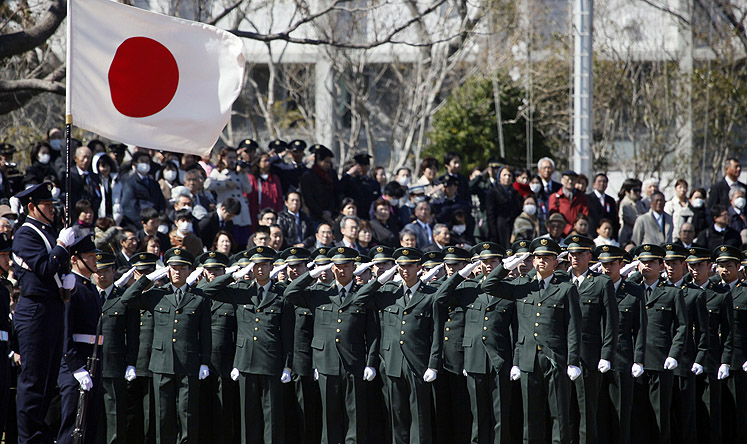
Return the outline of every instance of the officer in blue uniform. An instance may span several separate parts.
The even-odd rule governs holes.
[[[100,370],[91,376],[87,367],[87,359],[92,356],[95,343],[103,344],[103,336],[97,336],[97,329],[101,315],[102,302],[90,277],[96,270],[96,256],[97,250],[92,236],[85,236],[75,241],[70,247],[72,273],[75,277],[75,284],[69,301],[65,306],[63,357],[57,381],[60,388],[62,417],[60,428],[56,442],[62,444],[73,442],[72,433],[75,425],[80,389],[89,391],[86,425],[84,432],[84,443],[95,443],[99,416],[103,408],[103,396]]]
[[[44,422],[54,390],[62,356],[64,313],[63,286],[72,289],[76,280],[70,275],[61,275],[69,261],[69,255],[66,247],[74,242],[74,231],[70,228],[63,229],[59,237],[52,227],[54,219],[53,199],[51,193],[53,184],[44,182],[15,195],[23,204],[27,216],[26,221],[17,229],[13,243],[15,271],[21,294],[15,310],[14,321],[22,363],[18,381],[17,403],[19,443],[38,442],[53,442],[53,437]]]

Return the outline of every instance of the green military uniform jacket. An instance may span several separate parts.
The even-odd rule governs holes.
[[[708,326],[708,320],[706,304],[706,296],[704,290],[691,283],[683,283],[681,287],[684,301],[687,312],[687,316],[688,324],[686,329],[685,346],[683,351],[682,358],[674,372],[675,376],[686,377],[693,375],[691,370],[694,362],[705,366],[706,357],[708,353],[709,343]]]
[[[513,362],[513,353],[518,337],[518,321],[516,305],[513,301],[490,296],[483,291],[480,285],[486,277],[481,275],[478,279],[466,279],[456,273],[439,288],[436,296],[437,300],[449,308],[456,306],[463,308],[465,312],[465,326],[462,344],[464,351],[464,368],[467,372],[477,374],[487,374],[490,365],[498,374],[508,375]],[[447,342],[445,337],[444,348]]]
[[[705,294],[708,323],[708,350],[704,364],[704,372],[716,375],[720,364],[731,365],[732,360],[733,344],[732,324],[733,324],[732,298],[728,289],[716,283],[708,281],[704,290]]]
[[[646,347],[644,369],[655,371],[663,371],[666,358],[671,357],[680,362],[685,347],[686,329],[688,324],[686,307],[681,289],[675,287],[660,279],[655,286],[650,296],[646,296],[646,288],[643,284],[644,297],[647,320]]]
[[[361,378],[365,367],[377,367],[379,363],[379,345],[380,333],[375,309],[370,302],[361,299],[359,293],[361,287],[353,283],[344,300],[340,300],[336,280],[329,284],[319,283],[311,285],[315,280],[307,272],[291,283],[285,291],[286,298],[295,305],[313,311],[313,334],[311,342],[313,367],[323,375],[340,376],[345,371]]]
[[[386,374],[392,377],[402,377],[408,368],[418,375],[423,375],[428,368],[439,369],[442,363],[443,325],[440,308],[435,297],[436,288],[421,282],[407,305],[404,300],[405,286],[403,282],[388,282],[382,286],[376,279],[367,284],[360,290],[365,300],[370,300],[380,312],[381,320],[381,354]]]
[[[216,300],[212,300],[210,304],[211,317],[212,347],[211,359],[209,365],[210,371],[224,378],[228,378],[233,367],[233,363],[236,349],[236,340],[237,328],[236,311],[233,304]],[[196,286],[201,289],[210,284],[206,280],[203,280]]]
[[[616,350],[612,365],[612,370],[629,373],[634,363],[645,364],[645,355],[647,322],[643,291],[641,287],[622,278],[615,293],[619,314],[619,332]]]
[[[453,373],[461,375],[464,368],[464,358],[465,350],[463,346],[463,341],[465,329],[465,313],[466,309],[459,303],[444,305],[445,312],[441,316],[444,321],[442,354],[443,356],[442,364],[444,369]],[[444,286],[448,279],[444,276],[438,280],[427,283],[438,290]]]
[[[744,281],[740,281],[731,289],[731,293],[733,310],[733,322],[732,326],[733,342],[731,366],[735,371],[739,370],[747,360],[747,287]]]
[[[301,376],[311,376],[313,373],[313,357],[311,345],[313,337],[314,323],[313,310],[303,307],[295,307],[295,319],[293,341],[292,371]]]
[[[201,365],[206,365],[210,362],[211,348],[211,325],[209,301],[202,290],[188,286],[182,298],[181,304],[177,302],[171,285],[143,291],[152,283],[145,275],[125,291],[120,301],[127,307],[143,309],[152,312],[154,321],[153,338],[149,367],[150,372],[171,375],[180,375],[197,376]]]
[[[582,337],[581,348],[581,359],[587,368],[595,369],[602,358],[612,363],[618,339],[619,321],[619,310],[616,301],[614,287],[610,277],[588,270],[583,280],[577,287],[579,296],[582,319],[581,324]]]
[[[580,366],[581,328],[581,312],[578,293],[575,286],[553,274],[547,288],[541,290],[537,279],[517,279],[513,281],[504,280],[508,271],[501,264],[481,283],[484,293],[500,298],[516,301],[518,315],[519,337],[516,352],[520,356],[515,360],[523,372],[534,372],[535,357],[539,351],[543,352],[548,358],[562,369],[569,365]]]
[[[216,278],[205,286],[205,290],[212,290],[209,294],[212,299],[234,305],[237,323],[236,349],[233,366],[243,373],[266,375],[280,375],[285,367],[291,368],[293,334],[294,308],[283,295],[285,287],[282,283],[272,282],[268,291],[261,301],[258,297],[259,287],[256,281],[241,280],[228,286],[234,280],[230,274]]]
[[[102,378],[124,378],[126,367],[136,365],[138,350],[139,314],[138,310],[125,307],[120,298],[124,291],[115,285],[102,307],[102,322],[101,329],[104,340],[101,350],[101,364]]]

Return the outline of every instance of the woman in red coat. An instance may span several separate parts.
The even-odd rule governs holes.
[[[270,172],[271,167],[269,154],[263,152],[253,163],[250,169],[249,177],[252,187],[252,191],[247,194],[250,212],[253,220],[253,227],[258,226],[257,217],[261,210],[269,207],[277,212],[283,211],[283,196],[281,184],[278,177]]]

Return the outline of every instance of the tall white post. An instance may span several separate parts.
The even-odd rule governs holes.
[[[593,124],[592,115],[592,103],[593,29],[593,0],[573,0],[574,4],[573,10],[574,54],[574,94],[572,167],[578,173],[591,177],[593,165],[592,147],[591,149]]]

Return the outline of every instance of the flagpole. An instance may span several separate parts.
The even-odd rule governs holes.
[[[71,39],[72,17],[72,4],[73,0],[67,0],[67,6],[66,37],[67,41],[66,54],[66,102],[65,125],[66,164],[65,195],[65,225],[68,227],[72,226],[72,215],[70,211],[71,205],[70,199],[71,183],[70,166],[71,168],[71,135],[73,120],[71,102],[71,91],[72,43]]]

